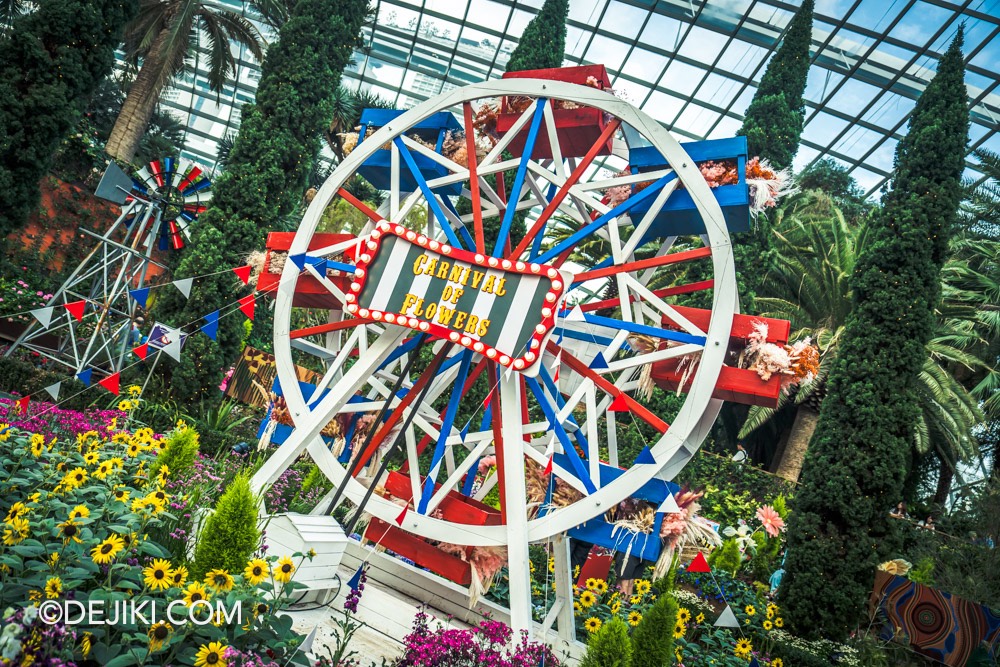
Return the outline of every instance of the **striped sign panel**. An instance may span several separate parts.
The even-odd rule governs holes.
[[[361,317],[406,326],[455,342],[519,371],[535,366],[544,339],[551,333],[558,304],[571,280],[571,276],[547,266],[493,258],[444,245],[401,227],[383,223],[373,233],[358,261],[358,277],[351,287],[348,311]]]

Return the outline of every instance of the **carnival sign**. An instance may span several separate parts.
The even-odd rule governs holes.
[[[383,222],[372,232],[357,261],[354,281],[347,296],[348,312],[361,318],[409,327],[461,345],[502,364],[534,376],[546,337],[551,335],[559,303],[572,280],[572,275],[549,266],[497,258],[451,247],[397,225]]]

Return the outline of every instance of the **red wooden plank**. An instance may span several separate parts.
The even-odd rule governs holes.
[[[375,517],[371,517],[364,536],[366,540],[371,541],[413,561],[418,566],[426,568],[439,575],[460,585],[467,586],[471,583],[471,566],[459,557],[446,553],[418,537],[402,530]]]
[[[358,318],[349,319],[291,331],[289,335],[290,339],[296,339],[319,334],[323,334],[354,327],[363,324],[372,323],[373,320]]]
[[[346,200],[363,213],[371,220],[377,224],[384,219],[369,207],[356,198],[343,188],[340,188],[337,194]]]
[[[790,333],[790,321],[743,314],[735,314],[733,320],[730,337],[734,341],[744,342],[753,329],[756,322],[763,322],[768,325],[768,332],[767,341],[773,343],[782,345],[787,343]],[[710,310],[681,306],[673,306],[676,311],[702,330],[707,330],[711,315]],[[665,317],[663,321],[663,325],[673,325]]]
[[[705,280],[687,284],[654,290],[653,294],[660,298],[701,291],[714,288],[714,280]],[[585,312],[589,312],[611,307],[618,307],[620,304],[620,298],[616,298],[581,304],[581,310]],[[641,299],[634,295],[630,295],[629,303],[633,303]]]
[[[450,489],[438,507],[446,520],[455,523],[471,525],[498,525],[500,519],[498,510]],[[392,495],[409,501],[412,496],[410,481],[409,477],[396,471],[391,471],[387,476],[384,487]],[[441,484],[435,484],[435,493],[441,488]],[[422,477],[420,482],[424,483],[426,478]]]
[[[780,384],[780,376],[774,375],[765,383],[754,370],[723,366],[713,392],[713,398],[744,404],[775,408],[777,404],[781,389]],[[683,371],[678,370],[679,360],[673,359],[654,363],[652,370],[652,378],[657,385],[666,390],[673,391],[679,387]],[[686,391],[690,388],[690,378],[688,384],[680,391]]]
[[[475,140],[475,132],[472,117],[472,109],[470,102],[464,102],[463,110],[465,125],[467,157],[470,181],[470,198],[472,203],[476,253],[485,253],[485,240],[481,204],[481,196],[477,170],[477,158]]]
[[[623,272],[631,272],[666,265],[698,259],[711,256],[711,247],[704,247],[691,250],[668,254],[663,256],[650,258],[580,273],[575,276],[573,282],[577,284]]]

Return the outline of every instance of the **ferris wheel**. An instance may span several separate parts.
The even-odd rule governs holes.
[[[592,520],[656,480],[671,479],[698,450],[727,395],[718,386],[730,349],[738,301],[726,214],[690,155],[656,120],[597,86],[534,78],[507,78],[452,90],[403,113],[363,118],[363,139],[320,188],[291,243],[275,296],[275,352],[279,385],[295,428],[254,477],[256,489],[269,485],[306,450],[337,489],[379,521],[425,539],[460,545],[508,548],[512,626],[531,626],[527,548]],[[669,424],[634,395],[649,366],[657,382],[683,391],[683,404]],[[316,232],[323,213],[338,195],[363,214],[368,222],[356,239]],[[293,312],[305,292],[325,295],[328,322],[295,329]],[[542,469],[568,490],[568,500],[532,499],[526,483]],[[618,442],[640,427],[655,434],[630,468],[621,466]],[[359,174],[384,192],[384,203],[375,210],[344,189]],[[703,291],[710,310],[680,306],[675,297]],[[300,383],[295,364],[324,369],[318,384]],[[461,157],[442,153],[442,140],[466,142]],[[485,108],[501,95],[496,123],[482,123]],[[394,471],[379,476],[375,462],[395,454]],[[523,239],[509,236],[519,214],[527,214]],[[500,511],[492,514],[481,501],[499,491]],[[698,275],[698,280],[662,282],[663,273]],[[657,157],[641,170],[635,169],[641,151]],[[486,456],[496,458],[485,477],[476,474]],[[367,438],[351,437],[367,423]]]

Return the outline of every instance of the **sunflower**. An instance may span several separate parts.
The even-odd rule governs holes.
[[[762,624],[762,626],[764,630],[769,631],[773,628],[773,623],[769,620],[764,620]]]
[[[680,607],[677,612],[676,616],[677,622],[686,624],[690,621],[691,617],[691,612],[686,608]]]
[[[133,405],[128,399],[120,401],[117,405],[117,409],[123,412],[127,412],[132,409]]]
[[[575,613],[579,614],[582,610],[582,606],[580,605],[579,601],[573,601],[573,606]]]
[[[130,495],[130,491],[122,485],[114,489],[113,494],[114,500],[124,503],[128,503]]]
[[[780,617],[778,617],[774,619],[774,626],[777,628],[782,628],[783,626],[783,619]]]
[[[124,464],[123,459],[119,457],[113,457],[107,461],[115,468],[119,470],[123,470]]]
[[[639,604],[641,601],[641,596],[639,595],[632,595],[630,598],[630,604],[634,606],[635,605]]]
[[[263,582],[270,576],[269,567],[266,561],[259,559],[254,559],[249,562],[244,571],[244,577],[250,584],[255,586]]]
[[[640,595],[644,595],[650,592],[651,588],[651,584],[648,580],[640,579],[635,582],[635,590],[636,594]]]
[[[195,657],[195,667],[226,667],[227,665],[224,655],[225,646],[220,642],[212,642],[200,647]]]
[[[134,441],[129,444],[125,454],[130,458],[135,458],[141,453],[142,449],[140,444]]]
[[[61,483],[71,489],[80,487],[87,480],[87,472],[82,468],[77,467],[65,475]]]
[[[741,658],[745,658],[750,656],[753,649],[752,643],[747,638],[742,638],[737,641],[734,650],[734,655]]]
[[[278,562],[277,567],[274,571],[273,575],[276,580],[282,583],[286,583],[290,581],[295,570],[294,564],[289,556],[283,556]]]
[[[770,662],[770,667],[783,667],[783,662],[781,658],[775,658]]]
[[[184,566],[179,566],[173,570],[171,577],[171,582],[174,587],[183,587],[184,584],[188,576],[188,569]]]
[[[160,590],[165,590],[170,588],[172,580],[172,571],[170,562],[163,559],[156,559],[148,566],[143,569],[144,583],[151,589],[155,591]]]
[[[10,438],[11,433],[11,429],[9,423],[0,423],[0,442],[3,442]]]
[[[596,584],[597,580],[594,578],[587,578],[585,585],[587,590],[594,591],[596,590]]]
[[[550,558],[548,561],[548,571],[552,574],[555,570],[555,563],[554,558]]]
[[[705,619],[705,617],[704,613],[699,613],[695,618],[696,624],[700,624],[704,623]]]
[[[756,609],[753,605],[749,604],[747,605],[746,605],[744,609],[745,613],[749,616],[754,616],[756,613]]]
[[[114,471],[114,467],[112,465],[109,461],[102,461],[96,470],[92,473],[94,477],[100,480],[103,480]]]
[[[36,433],[31,436],[30,445],[32,454],[35,458],[39,458],[45,450],[45,443],[44,436]]]
[[[593,590],[600,595],[602,595],[608,591],[608,585],[606,581],[602,579],[597,579],[596,582],[595,587]]]
[[[173,631],[173,627],[167,622],[161,621],[151,626],[147,633],[149,641],[149,652],[152,653],[160,650],[169,639]]]
[[[160,497],[154,493],[150,493],[142,499],[145,507],[152,510],[153,515],[161,513],[166,508],[166,502]]]
[[[72,519],[70,519],[58,525],[64,544],[67,544],[72,541],[79,543],[81,542],[80,535],[80,526]]]
[[[642,620],[642,614],[639,612],[634,610],[629,612],[627,619],[627,621],[630,625],[634,627],[638,625]]]
[[[614,600],[610,606],[610,610],[612,614],[616,614],[620,611],[621,607],[621,600]]]
[[[673,637],[676,639],[684,637],[686,630],[686,626],[681,623],[676,623],[673,630]]]
[[[92,634],[88,632],[85,632],[81,641],[80,647],[83,657],[87,657],[91,651],[92,645]]]
[[[6,523],[10,523],[17,518],[24,518],[30,509],[22,502],[15,502],[10,508],[4,521]]]
[[[598,618],[594,617],[590,617],[584,622],[584,626],[589,633],[595,633],[599,630],[602,625],[602,621]]]
[[[597,597],[592,591],[588,590],[584,590],[579,596],[579,600],[581,604],[584,608],[588,608],[594,605],[597,601]]]
[[[91,451],[84,455],[84,460],[87,465],[92,465],[96,464],[99,460],[99,453],[95,451]]]
[[[48,558],[48,562],[49,566],[54,568],[57,564],[61,555],[57,552],[52,552]]]
[[[29,601],[36,605],[42,600],[43,595],[42,591],[38,590],[30,590],[28,594],[29,598]]]
[[[48,578],[45,587],[46,598],[51,599],[57,599],[62,592],[62,583],[60,578],[56,576]]]
[[[189,606],[198,601],[209,599],[209,594],[205,587],[200,582],[191,582],[185,590],[183,601]]]
[[[82,519],[90,517],[90,510],[84,505],[78,505],[72,509],[69,514],[69,519]]]
[[[118,534],[113,534],[93,548],[91,552],[91,557],[94,562],[98,564],[106,564],[112,562],[124,547],[124,541]]]
[[[7,523],[7,527],[4,531],[2,540],[4,545],[12,546],[18,544],[25,539],[29,537],[30,533],[30,524],[28,520],[23,518],[16,518]]]
[[[234,582],[233,578],[225,569],[214,569],[207,573],[204,579],[205,585],[215,593],[225,593],[229,591],[233,588]]]

